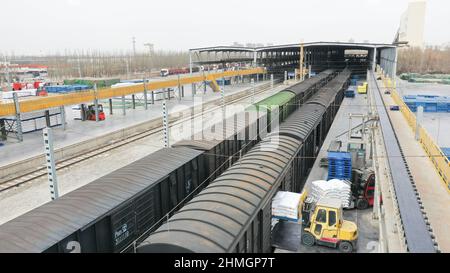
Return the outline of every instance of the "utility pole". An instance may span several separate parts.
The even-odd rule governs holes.
[[[300,80],[303,81],[304,79],[304,72],[303,68],[304,64],[303,66],[304,59],[303,57],[304,53],[304,49],[303,42],[300,46]]]
[[[134,73],[135,72],[136,72],[137,67],[136,62],[136,39],[134,36],[132,37],[133,49],[132,65],[131,67]]]
[[[136,56],[136,39],[133,35],[132,39],[133,47],[133,54],[135,58]]]
[[[77,59],[78,65],[78,73],[80,78],[82,78],[81,67],[80,61],[80,57],[78,53]]]
[[[129,67],[128,56],[125,60],[126,64],[126,67],[127,79],[129,78]]]
[[[149,70],[151,73],[152,65],[152,59],[154,51],[154,44],[150,43],[145,43],[144,46],[148,47],[149,51]]]
[[[8,84],[7,91],[11,91],[12,89],[10,76],[9,71],[9,66],[8,66],[6,54],[4,56],[5,66],[6,74],[7,86]]]
[[[146,43],[143,45],[149,48],[149,56],[152,56],[154,51],[154,44],[150,43]]]

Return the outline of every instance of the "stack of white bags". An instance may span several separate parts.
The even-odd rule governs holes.
[[[22,97],[35,96],[37,95],[37,89],[24,89],[26,90],[14,91],[8,91],[0,92],[3,100],[9,99],[13,99],[13,94],[16,93],[18,97]]]
[[[272,200],[272,217],[279,218],[297,222],[299,219],[299,207],[301,198],[301,194],[296,193],[279,191]]]
[[[349,208],[351,203],[351,189],[350,182],[337,179],[334,179],[329,181],[325,181],[321,180],[312,182],[311,192],[309,196],[316,202],[320,200],[320,199],[324,197],[341,200],[342,208]]]

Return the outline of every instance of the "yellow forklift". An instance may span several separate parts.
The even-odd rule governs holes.
[[[302,228],[301,243],[307,246],[320,245],[336,248],[345,253],[350,253],[355,250],[358,236],[358,230],[357,225],[353,222],[343,219],[343,209],[340,199],[322,198],[316,202],[309,198],[303,197],[304,202],[301,207],[302,219]],[[306,197],[306,192],[301,193]]]

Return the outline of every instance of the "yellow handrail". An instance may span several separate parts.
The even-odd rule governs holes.
[[[421,127],[419,130],[419,140],[424,150],[435,167],[436,170],[445,185],[448,192],[450,193],[450,162],[447,157],[426,130],[425,128]],[[395,85],[389,77],[385,77],[382,72],[377,75],[382,78],[385,87],[390,90],[391,96],[396,104],[399,106],[400,110],[408,123],[411,129],[415,132],[416,126],[416,117],[406,104],[398,93],[396,89]]]
[[[93,89],[85,91],[36,98],[23,101],[20,101],[20,112],[22,113],[48,109],[56,107],[72,105],[84,103],[94,100],[96,95]],[[182,76],[178,79],[162,80],[161,81],[149,82],[146,86],[148,91],[159,90],[165,88],[176,87],[180,85],[184,85],[206,81],[214,81],[219,78],[228,77],[250,75],[267,73],[263,67],[243,70],[229,71],[192,76]],[[97,94],[97,99],[105,99],[144,92],[144,83],[126,87],[98,89]],[[5,116],[10,116],[15,115],[15,108],[13,103],[7,103],[3,104],[0,104],[0,117]]]

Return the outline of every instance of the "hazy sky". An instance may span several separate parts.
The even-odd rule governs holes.
[[[136,36],[136,47],[138,51],[145,50],[143,44],[147,42],[154,43],[156,49],[187,49],[197,47],[217,45],[229,45],[235,41],[242,43],[297,43],[301,41],[348,41],[351,37],[356,41],[386,42],[391,43],[398,28],[401,14],[406,10],[409,0],[271,0],[184,0],[160,0],[154,1],[144,0],[2,0],[0,6],[0,52],[15,52],[16,54],[62,52],[66,49],[132,50],[132,37]],[[450,0],[428,0],[427,9],[425,35],[426,43],[439,44],[450,42]]]

